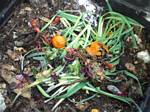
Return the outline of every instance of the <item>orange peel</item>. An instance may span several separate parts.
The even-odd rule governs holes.
[[[52,45],[56,48],[64,48],[66,44],[66,40],[65,37],[64,37],[60,35],[54,35],[56,36],[52,37],[52,41],[51,39]]]
[[[104,54],[99,50],[102,49],[107,53],[109,53],[108,47],[102,43],[100,42],[94,41],[96,42],[92,42],[91,45],[86,48],[87,53],[92,56],[101,56]]]

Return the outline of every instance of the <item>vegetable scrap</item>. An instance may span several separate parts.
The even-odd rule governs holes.
[[[38,27],[34,27],[34,31],[37,33],[40,33],[40,29]]]
[[[108,85],[107,88],[109,91],[113,93],[118,95],[122,95],[123,94],[116,86],[112,85]]]
[[[103,56],[107,53],[109,52],[108,47],[103,44],[104,43],[98,42],[92,42],[90,46],[91,47],[87,47],[86,50],[89,55],[94,56]]]
[[[33,21],[32,19],[30,23],[32,27],[36,27],[38,25],[37,20],[38,19],[33,19]]]
[[[97,109],[92,109],[91,112],[101,112]]]
[[[50,41],[52,41],[52,45],[56,48],[64,48],[66,44],[66,39],[62,36],[56,34],[53,38],[52,36],[52,40]]]
[[[32,19],[30,23],[31,25],[31,26],[36,33],[40,33],[40,28],[38,27],[38,23],[37,19]]]
[[[54,20],[53,19],[52,24],[56,25],[56,24],[60,23],[61,16],[60,18],[60,16],[56,16]]]
[[[38,27],[36,19],[31,20],[31,25],[35,32],[40,33],[41,38],[43,43],[39,45],[38,50],[34,48],[30,51],[24,55],[21,66],[24,67],[25,60],[39,62],[38,64],[32,65],[32,78],[35,78],[30,83],[30,84],[24,88],[28,89],[32,87],[37,87],[41,94],[46,98],[45,102],[55,99],[59,100],[55,105],[52,110],[56,109],[57,106],[67,98],[75,94],[80,90],[88,91],[97,95],[101,94],[118,100],[126,103],[130,105],[133,104],[140,110],[138,106],[130,96],[123,96],[120,89],[113,85],[107,85],[110,83],[113,84],[119,84],[120,80],[115,77],[123,76],[127,79],[132,79],[136,81],[139,87],[140,92],[142,96],[142,91],[140,83],[136,75],[132,73],[127,70],[118,70],[116,66],[120,64],[120,56],[122,56],[124,52],[125,44],[127,38],[130,34],[133,45],[136,45],[136,40],[134,36],[134,27],[143,27],[135,21],[124,16],[119,13],[111,11],[100,15],[99,18],[99,24],[95,27],[84,18],[85,13],[78,12],[74,13],[67,11],[59,11],[50,19],[46,18],[46,21],[40,18],[39,17],[40,21],[44,21],[46,25]],[[53,34],[57,31],[61,34],[56,33],[55,35],[51,36]],[[108,82],[108,84],[103,83]],[[97,111],[96,109],[92,111]]]

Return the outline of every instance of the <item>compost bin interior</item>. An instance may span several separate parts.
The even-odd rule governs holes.
[[[37,36],[35,30],[31,27],[30,23],[32,19],[38,18],[42,16],[47,18],[51,18],[59,10],[76,10],[79,8],[83,9],[83,7],[79,7],[77,5],[73,0],[71,1],[66,0],[62,1],[60,0],[56,1],[50,0],[48,3],[44,0],[39,4],[32,3],[28,1],[23,2],[12,8],[13,12],[9,11],[9,13],[6,11],[8,15],[0,21],[7,24],[5,24],[0,30],[0,90],[5,100],[6,107],[5,112],[51,112],[51,110],[58,100],[56,99],[45,103],[43,102],[47,99],[38,91],[37,87],[33,87],[30,91],[20,95],[15,101],[14,99],[19,91],[14,91],[15,88],[20,89],[23,85],[17,85],[16,76],[21,73],[20,61],[19,57],[34,48],[36,48],[43,44],[40,39],[34,40]],[[105,81],[100,85],[102,89],[106,90],[106,85],[114,85],[120,89],[126,95],[131,97],[137,104],[141,106],[143,112],[150,112],[149,104],[150,100],[149,80],[150,80],[149,74],[150,72],[150,63],[145,63],[141,60],[137,58],[137,53],[141,51],[150,51],[150,43],[149,24],[150,24],[147,20],[142,17],[146,14],[143,12],[137,14],[135,9],[131,9],[124,5],[116,2],[112,2],[111,4],[114,10],[122,13],[126,15],[135,19],[145,26],[145,28],[141,30],[135,28],[135,32],[139,32],[139,41],[138,48],[133,49],[128,47],[130,43],[126,43],[124,54],[120,58],[120,64],[116,67],[121,70],[124,69],[129,71],[135,73],[141,83],[144,94],[145,95],[141,97],[139,94],[138,84],[133,80],[127,80],[118,84]],[[56,108],[55,112],[138,112],[137,108],[133,105],[129,105],[118,100],[102,95],[98,95],[88,91],[81,90],[69,98],[64,101]],[[39,64],[36,62],[28,60],[25,70],[25,74],[30,74],[32,66]],[[145,4],[141,1],[143,4],[136,2],[136,6],[141,8],[144,11],[147,11]],[[0,10],[6,9],[5,5],[9,4],[11,0],[2,0],[0,3],[4,5]],[[105,6],[105,4],[96,0],[94,2],[100,6]],[[30,81],[36,80],[31,76],[23,76],[28,78],[26,79]],[[42,27],[45,23],[38,19],[39,23],[39,27]],[[84,102],[79,102],[85,99],[90,97],[91,99]],[[146,4],[150,5],[150,4],[147,0]],[[134,2],[130,4],[135,5]],[[123,77],[116,77],[119,78],[125,78]],[[11,18],[8,17],[12,15]],[[127,10],[123,10],[127,8]],[[7,21],[8,18],[10,19]],[[126,1],[129,2],[129,0]]]

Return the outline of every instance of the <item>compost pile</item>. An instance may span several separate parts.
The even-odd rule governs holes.
[[[105,111],[107,112],[140,111],[139,105],[146,87],[149,79],[147,75],[149,65],[144,63],[149,63],[137,58],[136,54],[142,50],[146,53],[149,45],[143,38],[144,35],[143,30],[143,26],[130,18],[123,15],[112,10],[108,3],[109,10],[101,12],[97,21],[97,25],[92,24],[86,17],[88,12],[82,12],[78,10],[73,10],[74,8],[67,10],[72,6],[71,3],[66,4],[63,2],[64,7],[59,10],[54,8],[56,12],[52,11],[50,12],[48,8],[39,9],[24,3],[16,9],[14,16],[9,21],[1,33],[1,71],[1,90],[4,97],[7,108],[6,111],[21,111],[50,112],[48,111],[57,112],[77,112],[81,111],[90,112],[101,112]]]

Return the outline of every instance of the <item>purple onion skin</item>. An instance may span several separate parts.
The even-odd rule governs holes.
[[[85,76],[89,78],[93,78],[93,73],[92,75],[91,68],[88,66],[84,66],[86,67],[81,68],[81,72],[85,74]]]
[[[76,59],[73,57],[65,56],[65,60],[68,62],[72,62]]]

